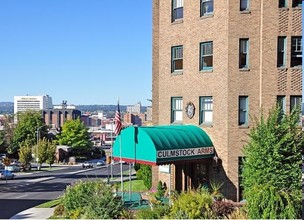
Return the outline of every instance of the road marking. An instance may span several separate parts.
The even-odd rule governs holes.
[[[25,181],[27,182],[40,182],[53,179],[56,177],[42,177],[44,178],[40,178],[29,180]]]
[[[15,197],[17,199],[24,198],[22,197],[27,197],[28,195],[29,194],[25,194]]]

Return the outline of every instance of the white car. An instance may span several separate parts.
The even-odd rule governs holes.
[[[82,165],[83,168],[93,168],[93,163],[88,161],[85,161]]]

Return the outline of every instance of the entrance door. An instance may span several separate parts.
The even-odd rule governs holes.
[[[196,163],[192,163],[192,176],[191,174],[192,180],[192,188],[196,189],[202,186],[208,186],[209,178],[208,168],[208,164]]]

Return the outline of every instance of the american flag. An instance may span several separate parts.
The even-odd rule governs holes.
[[[119,135],[122,129],[121,117],[120,112],[119,104],[118,102],[117,109],[115,115],[114,121],[115,123],[115,129],[114,131],[115,135]]]

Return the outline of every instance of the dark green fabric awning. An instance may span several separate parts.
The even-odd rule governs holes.
[[[170,163],[175,161],[199,159],[213,157],[215,151],[211,140],[204,130],[194,125],[169,125],[166,126],[129,127],[123,130],[116,138],[113,148],[113,156],[115,160],[120,160],[120,158],[124,161],[155,165]]]

